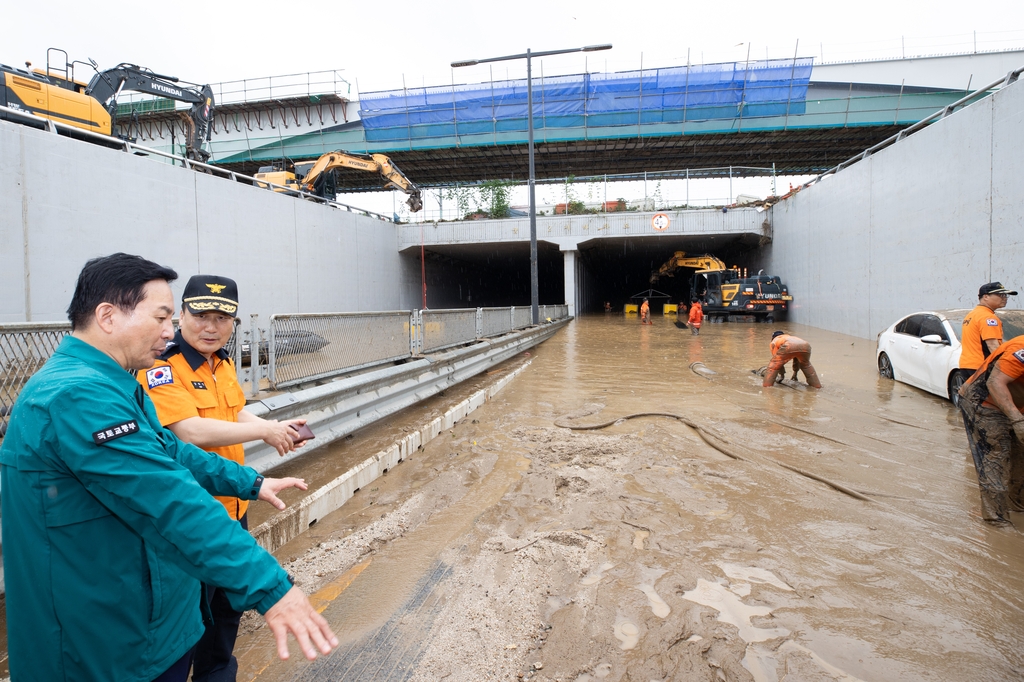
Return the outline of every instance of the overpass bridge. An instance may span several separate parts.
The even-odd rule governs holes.
[[[586,175],[638,173],[677,169],[736,168],[734,176],[774,167],[779,174],[820,173],[961,98],[971,88],[998,78],[1024,62],[1024,50],[823,64],[804,58],[646,69],[611,74],[593,73],[534,79],[534,117],[537,145],[536,174],[539,179]],[[421,186],[452,185],[490,179],[524,179],[527,175],[525,81],[513,80],[361,93],[357,112],[347,82],[334,71],[279,82],[228,84],[211,146],[216,164],[251,175],[259,166],[284,159],[311,159],[334,149],[387,153]],[[173,140],[174,117],[167,112],[139,112],[137,131],[143,144],[158,147]],[[338,177],[342,191],[379,190],[376,178],[352,171]]]

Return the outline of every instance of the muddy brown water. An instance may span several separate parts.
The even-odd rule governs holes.
[[[330,480],[500,374],[530,364],[495,398],[277,553],[338,632],[342,645],[332,655],[309,662],[275,660],[272,639],[264,627],[239,639],[240,680],[721,680],[1015,680],[1024,678],[1024,538],[1017,530],[992,528],[980,520],[976,479],[959,416],[949,402],[876,375],[873,342],[796,325],[783,327],[810,341],[822,392],[793,385],[764,391],[752,370],[767,363],[771,325],[707,324],[697,338],[657,315],[653,327],[616,315],[582,316],[537,349],[444,395],[275,473],[303,475],[315,485]],[[678,413],[721,439],[742,461],[728,457],[679,420],[662,417],[633,418],[593,432],[555,427],[556,419],[586,425],[640,412]],[[860,500],[781,465],[813,474],[869,498]]]

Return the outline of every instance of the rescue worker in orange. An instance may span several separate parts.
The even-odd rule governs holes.
[[[693,335],[699,335],[699,331],[703,320],[703,314],[702,305],[699,299],[694,296],[691,300],[691,305],[689,310],[688,323],[691,329]]]
[[[196,275],[189,280],[184,289],[179,329],[151,370],[139,373],[138,379],[154,403],[160,422],[180,439],[244,465],[244,442],[262,440],[283,455],[297,447],[295,425],[305,424],[305,420],[276,421],[263,419],[243,410],[246,402],[232,360],[224,348],[233,333],[238,304],[237,284],[229,278],[210,275]],[[238,665],[233,653],[241,613],[232,609],[222,589],[207,585],[207,597],[213,617],[197,646],[193,666],[193,682],[235,682]],[[217,497],[229,515],[247,529],[247,501],[232,497]]]
[[[1009,295],[1017,295],[1017,291],[1011,291],[998,282],[991,282],[981,286],[979,292],[979,303],[964,319],[962,325],[962,346],[958,370],[963,381],[967,381],[989,356],[1003,341],[1002,322],[994,311],[1006,306]]]
[[[640,312],[641,324],[653,324],[650,318],[650,307],[647,299],[645,298],[642,303],[640,307]]]
[[[981,496],[982,518],[995,525],[1010,525],[1008,511],[1024,511],[1024,379],[1024,334],[999,345],[988,357],[977,371],[960,390],[961,399],[958,404],[963,415],[970,448],[978,476]]]
[[[763,388],[770,388],[775,384],[777,376],[781,373],[784,378],[786,362],[793,361],[793,378],[797,380],[799,371],[803,371],[807,384],[818,389],[822,388],[814,367],[810,364],[811,346],[807,341],[782,331],[774,331],[770,344],[772,357],[767,367],[763,382]]]

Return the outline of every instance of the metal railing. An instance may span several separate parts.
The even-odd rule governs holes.
[[[479,338],[479,309],[422,310],[420,314],[420,325],[422,332],[420,352],[431,352],[453,347]]]
[[[60,123],[25,112],[0,105],[0,120],[11,120],[20,121],[52,133],[61,133],[106,147],[145,157],[153,156],[164,160],[173,165],[177,165],[234,181],[280,191],[296,197],[387,222],[394,222],[393,217],[358,208],[263,180],[257,181],[254,177],[190,159],[170,153],[139,145],[124,139],[104,135]]]
[[[64,337],[71,332],[70,323],[20,323],[3,325],[0,329],[0,437],[5,433],[9,417],[10,410],[26,382],[52,355]]]
[[[475,342],[480,339],[498,336],[531,326],[530,307],[506,307],[436,310],[272,315],[268,329],[258,327],[258,316],[252,314],[249,326],[236,319],[234,333],[225,348],[234,360],[239,380],[247,395],[254,397],[264,390],[279,390],[300,384],[308,384],[392,362]],[[18,323],[0,325],[0,438],[6,430],[10,410],[26,382],[51,356],[61,341],[71,330],[68,322]],[[568,318],[567,305],[545,305],[538,308],[542,322]]]
[[[270,319],[268,351],[269,377],[271,385],[278,389],[331,376],[409,357],[413,351],[414,316],[412,311],[387,311],[383,312],[272,315]]]
[[[916,123],[872,146],[860,153],[819,174],[811,180],[801,185],[801,189],[806,188],[818,182],[825,177],[834,174],[859,161],[866,159],[875,153],[887,147],[897,143],[932,123],[948,116],[958,109],[991,95],[998,88],[1002,88],[1015,83],[1024,71],[1024,65],[1009,72],[1003,77],[975,90],[929,115],[921,119]]]

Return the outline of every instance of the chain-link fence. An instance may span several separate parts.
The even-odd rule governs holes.
[[[271,319],[268,341],[260,341],[260,353],[269,364],[271,387],[280,388],[335,375],[343,371],[349,371],[396,360],[410,356],[413,328],[411,311],[388,311],[384,312],[273,315]]]
[[[0,437],[6,432],[10,411],[22,388],[28,380],[51,356],[64,337],[71,331],[69,322],[61,323],[38,323],[8,324],[0,327]]]
[[[475,340],[478,336],[478,309],[423,310],[421,314],[421,320],[423,341],[420,351],[425,353],[439,350]]]

